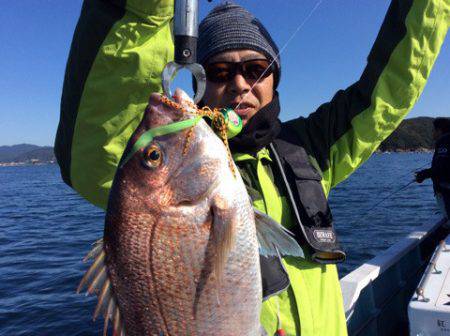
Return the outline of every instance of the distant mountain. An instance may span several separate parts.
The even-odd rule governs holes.
[[[20,145],[6,146],[0,146],[0,163],[43,163],[54,162],[55,158],[53,152],[53,147],[47,146],[40,146],[28,144],[18,144]]]
[[[19,145],[7,146],[0,146],[0,162],[13,162],[14,160],[17,156],[36,149],[40,148],[40,147],[36,145],[26,144],[17,144]]]
[[[433,123],[434,118],[428,117],[418,117],[404,120],[396,130],[380,145],[379,150],[383,152],[390,151],[424,151],[433,149],[433,141],[432,137]]]
[[[53,151],[53,147],[42,147],[24,153],[19,155],[15,158],[16,161],[23,162],[30,162],[34,160],[41,162],[46,162],[55,161],[55,157]]]

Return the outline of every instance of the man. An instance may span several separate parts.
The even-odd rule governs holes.
[[[435,150],[431,168],[417,172],[415,176],[417,182],[421,183],[426,179],[431,178],[433,182],[433,187],[438,205],[442,212],[445,218],[450,219],[450,118],[436,118],[433,123],[433,139],[435,142]]]
[[[234,157],[255,206],[294,232],[305,252],[306,258],[261,259],[264,298],[261,321],[269,336],[282,329],[288,335],[346,335],[346,325],[340,288],[335,263],[343,260],[345,256],[338,244],[330,210],[326,198],[331,188],[346,178],[375,151],[378,146],[398,125],[415,103],[425,84],[449,26],[447,5],[440,0],[393,0],[360,80],[345,90],[339,91],[330,102],[324,104],[307,118],[301,117],[285,123],[279,121],[280,106],[276,89],[281,77],[281,64],[275,43],[259,21],[241,7],[231,4],[219,5],[203,20],[199,29],[198,59],[205,67],[207,74],[207,89],[202,103],[212,107],[234,107],[245,123],[244,131],[230,142]],[[150,92],[161,91],[160,73],[173,54],[170,25],[173,5],[170,1],[148,2],[130,0],[122,7],[96,0],[85,2],[75,34],[67,67],[62,99],[61,117],[55,147],[63,178],[84,197],[98,206],[106,207],[108,193],[117,164],[130,135],[140,120]],[[263,75],[262,68],[269,70]]]

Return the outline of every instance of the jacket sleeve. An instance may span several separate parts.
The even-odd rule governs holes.
[[[173,0],[84,0],[81,12],[73,38],[66,68],[61,102],[60,119],[55,142],[55,153],[64,181],[90,202],[102,208],[106,207],[108,195],[116,167],[131,134],[141,119],[150,93],[161,92],[161,73],[164,65],[173,58],[173,44],[170,25],[173,14]]]
[[[419,172],[416,173],[417,177],[418,177],[423,180],[427,179],[432,177],[432,169],[430,168],[419,171]]]
[[[450,19],[450,0],[393,0],[392,1],[367,61],[367,65],[358,81],[346,89],[337,92],[331,101],[322,105],[307,118],[299,118],[287,123],[296,130],[300,141],[305,147],[313,161],[323,173],[322,183],[326,193],[333,187],[348,177],[362,163],[367,160],[380,144],[400,123],[414,105],[422,91],[447,33]]]

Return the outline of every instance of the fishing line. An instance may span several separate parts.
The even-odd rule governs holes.
[[[405,185],[395,191],[391,193],[387,196],[382,199],[374,205],[368,210],[366,211],[367,213],[374,209],[375,208],[380,204],[391,197],[395,194],[405,189],[410,185],[415,182],[417,181],[414,179]]]
[[[406,176],[412,174],[410,173],[415,173],[420,169],[425,168],[423,167],[431,165],[431,163],[428,163],[428,162],[424,164],[419,167],[416,168],[402,175],[401,175],[396,179],[400,179]]]
[[[263,77],[268,70],[268,69],[272,67],[272,66],[276,60],[286,48],[295,36],[301,29],[310,18],[317,9],[319,6],[323,1],[324,0],[319,0],[314,7],[306,17],[300,24],[281,49],[268,66],[256,81],[251,87],[249,91],[244,95],[242,99],[238,104],[235,109],[236,111],[240,106],[241,104],[245,99],[248,94],[252,92],[253,89],[259,82]]]
[[[414,178],[413,180],[409,182],[405,185],[401,187],[379,201],[375,204],[369,209],[365,212],[368,213],[370,212],[383,202],[399,192],[405,189],[416,181]],[[409,173],[400,176],[399,178],[401,178],[426,166],[430,164],[428,162],[418,167],[413,170],[407,172]]]
[[[432,164],[430,163],[428,163],[428,162],[424,164],[417,168],[416,168],[410,172],[415,172],[420,169],[426,167],[424,166],[428,166]]]

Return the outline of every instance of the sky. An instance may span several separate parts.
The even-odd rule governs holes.
[[[364,68],[369,53],[390,2],[386,0],[322,0],[304,0],[300,1],[288,0],[236,0],[262,21],[280,48],[286,46],[281,55],[282,65],[282,76],[279,88],[282,112],[280,118],[285,121],[301,115],[306,116],[323,103],[329,101],[337,90],[346,88],[359,78]],[[42,145],[53,145],[59,118],[59,111],[64,72],[72,37],[81,10],[82,0],[21,0],[9,2],[0,12],[0,146],[27,143]],[[448,35],[423,94],[409,116],[450,116],[450,43]],[[200,0],[200,20],[220,1],[214,0],[210,3],[205,0]],[[187,74],[181,74],[175,84],[189,91],[190,86]],[[300,26],[298,32],[289,40]]]

